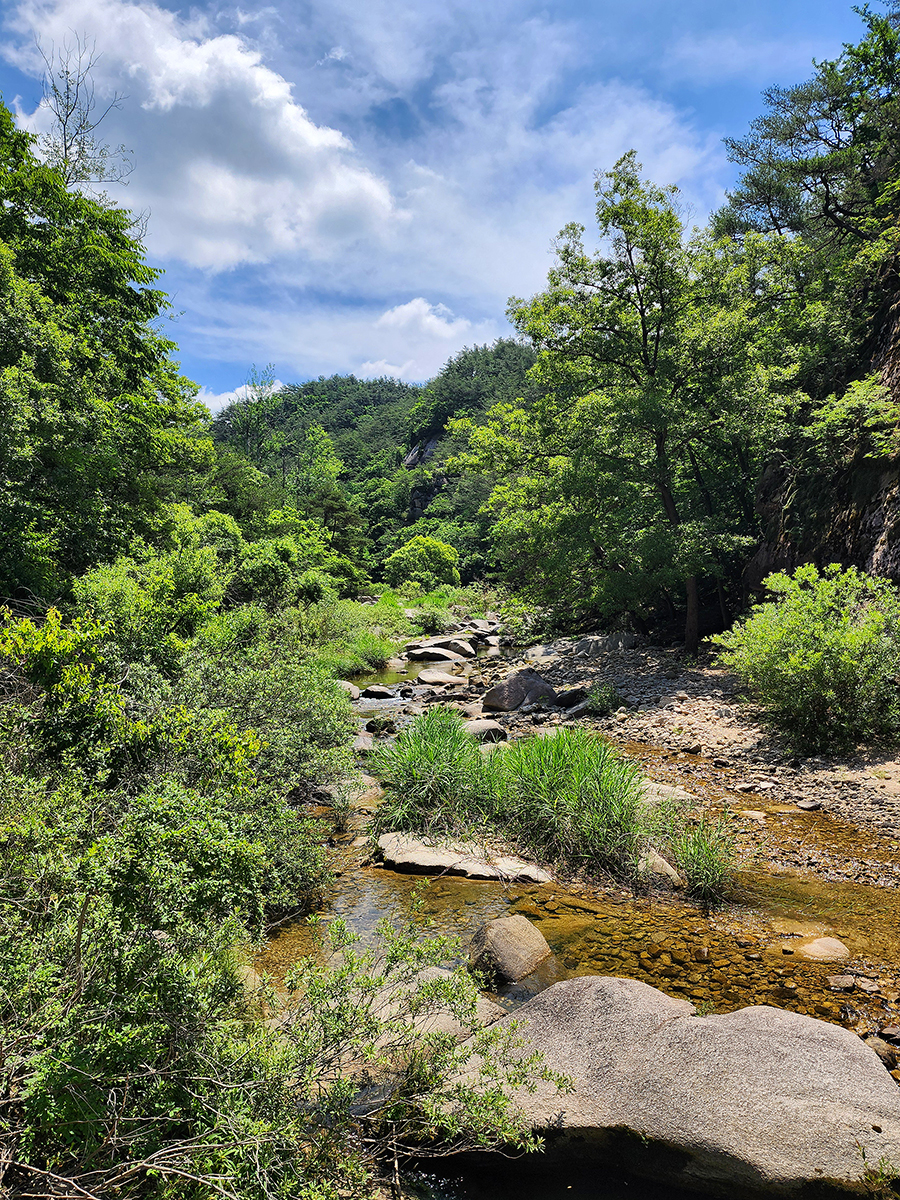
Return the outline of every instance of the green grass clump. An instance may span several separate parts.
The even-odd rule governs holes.
[[[734,836],[727,813],[714,821],[704,816],[693,827],[674,833],[669,844],[670,855],[686,879],[688,894],[707,908],[722,897],[732,873],[735,854]]]
[[[614,685],[610,683],[598,683],[591,688],[588,694],[589,711],[593,716],[605,717],[610,715],[623,705],[623,700]]]
[[[470,834],[475,828],[482,828],[493,819],[496,805],[496,773],[493,757],[482,754],[477,739],[466,733],[459,712],[435,705],[418,718],[391,743],[378,748],[370,759],[371,770],[391,789],[388,796],[377,812],[377,828],[414,832]]]
[[[476,739],[465,732],[459,712],[435,706],[390,744],[378,750],[371,761],[373,770],[390,789],[377,817],[377,828],[468,836],[493,832],[510,840],[524,852],[588,873],[610,873],[620,877],[633,877],[648,833],[638,768],[620,759],[608,744],[583,730],[560,730],[548,737],[528,737],[483,754]]]

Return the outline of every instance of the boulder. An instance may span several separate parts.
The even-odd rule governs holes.
[[[392,699],[396,697],[393,689],[385,685],[377,684],[371,684],[364,689],[361,694],[363,698],[374,699]]]
[[[507,1010],[479,994],[475,1012],[472,1019],[464,1024],[453,1013],[448,1002],[441,995],[441,984],[452,983],[456,977],[453,971],[438,967],[428,967],[420,970],[413,979],[382,988],[372,1000],[372,1010],[379,1020],[395,1022],[402,1016],[420,1033],[425,1034],[437,1032],[450,1034],[458,1041],[463,1041],[476,1029],[489,1025],[507,1014]],[[419,990],[420,996],[412,1011],[409,1004],[409,993]],[[396,1038],[396,1030],[387,1039],[390,1045]],[[433,991],[433,998],[425,999],[428,991]]]
[[[434,668],[426,668],[419,673],[417,677],[417,682],[423,684],[436,686],[443,685],[461,686],[467,683],[465,677],[452,675],[447,672]]]
[[[369,733],[360,733],[354,740],[352,748],[355,753],[364,754],[371,752],[374,747],[374,739]]]
[[[572,1159],[613,1160],[621,1167],[674,1186],[730,1197],[829,1194],[835,1189],[864,1191],[860,1181],[866,1164],[900,1163],[900,1091],[874,1051],[852,1032],[824,1021],[768,1006],[756,1006],[721,1015],[698,1017],[693,1006],[634,979],[582,977],[555,984],[515,1011],[525,1055],[539,1049],[547,1065],[574,1078],[574,1090],[566,1095],[545,1082],[517,1097],[532,1127],[545,1134],[548,1153]]]
[[[428,646],[449,650],[465,658],[470,658],[475,656],[475,650],[471,643],[463,638],[458,637],[450,637],[429,639]]]
[[[638,874],[644,878],[653,877],[659,880],[664,880],[678,888],[685,887],[685,881],[676,868],[654,849],[650,847],[643,855],[638,864]]]
[[[533,704],[540,700],[556,703],[556,693],[552,686],[538,674],[530,669],[524,669],[497,683],[486,692],[482,700],[483,708],[488,711],[511,711],[525,704]]]
[[[499,722],[489,719],[472,719],[464,723],[463,727],[466,732],[476,737],[483,742],[496,742],[506,740],[508,735],[506,730]]]
[[[336,680],[336,686],[347,693],[351,700],[357,700],[360,696],[360,689],[352,683],[344,680]]]
[[[493,976],[498,976],[509,982],[516,982],[535,970],[538,965],[551,954],[551,949],[540,931],[524,916],[517,914],[512,916],[497,918],[482,925],[472,939],[469,949],[470,966]]]
[[[631,632],[620,632],[604,636],[585,638],[576,643],[572,653],[593,657],[619,650],[633,649],[637,644],[638,638]]]
[[[433,661],[440,662],[459,662],[464,661],[464,656],[460,653],[435,646],[422,646],[413,648],[407,650],[407,658],[413,662]]]
[[[473,879],[506,881],[528,883],[547,883],[552,877],[536,865],[513,856],[500,855],[488,858],[481,848],[471,843],[452,842],[441,844],[427,838],[396,832],[390,832],[379,836],[377,843],[377,850],[385,865],[401,873],[432,875],[441,874],[462,876]]]
[[[839,962],[848,960],[851,956],[850,951],[844,943],[834,937],[819,937],[802,943],[796,947],[796,953],[801,957],[811,961],[826,962]]]
[[[589,689],[584,686],[577,686],[557,694],[557,701],[558,705],[565,709],[570,709],[585,702],[588,698]]]

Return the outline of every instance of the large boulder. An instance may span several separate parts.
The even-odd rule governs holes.
[[[454,651],[435,646],[425,646],[407,649],[407,658],[412,662],[434,661],[439,662],[459,662],[464,661],[464,656]]]
[[[632,649],[637,645],[637,636],[630,632],[620,632],[603,636],[585,638],[576,643],[573,649],[574,654],[596,657],[600,655],[614,651]]]
[[[518,1098],[532,1126],[545,1134],[548,1153],[602,1161],[613,1159],[625,1168],[676,1186],[732,1197],[766,1195],[824,1195],[831,1189],[864,1191],[860,1181],[866,1165],[900,1164],[900,1091],[874,1051],[849,1030],[810,1017],[767,1006],[754,1006],[723,1015],[699,1017],[692,1005],[633,979],[582,977],[555,984],[516,1011],[524,1054],[540,1049],[548,1066],[573,1077],[575,1089],[568,1095],[545,1083]]]
[[[533,972],[539,964],[551,954],[550,947],[541,933],[525,916],[517,915],[493,919],[481,926],[472,939],[469,950],[470,965],[490,976],[498,976],[509,982],[516,982]]]
[[[556,693],[553,687],[536,672],[530,669],[524,669],[509,676],[489,689],[482,699],[482,706],[487,711],[511,711],[525,704],[535,703],[539,700],[556,703]]]
[[[374,699],[390,699],[395,698],[395,691],[390,687],[380,684],[370,684],[361,693],[363,698]]]
[[[476,652],[470,641],[461,636],[454,636],[452,637],[446,637],[429,639],[426,645],[438,648],[449,650],[460,655],[465,658],[469,658],[474,657]]]

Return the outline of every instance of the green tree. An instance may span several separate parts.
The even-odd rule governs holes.
[[[453,547],[434,538],[418,535],[388,557],[384,565],[385,576],[389,583],[396,585],[407,581],[420,584],[426,591],[441,583],[459,584],[460,578],[457,566],[459,555]]]
[[[633,574],[638,566],[632,547],[660,547],[686,596],[685,645],[693,653],[698,643],[699,575],[721,576],[726,562],[754,531],[752,496],[760,459],[778,428],[765,363],[765,322],[770,296],[782,287],[786,246],[755,235],[736,245],[698,232],[687,238],[673,187],[661,188],[644,181],[633,151],[597,179],[597,225],[604,248],[590,255],[583,245],[583,227],[571,224],[561,232],[547,290],[528,301],[513,299],[508,310],[513,324],[539,351],[533,374],[541,395],[524,416],[515,406],[499,406],[487,430],[474,433],[472,462],[527,471],[524,456],[543,459],[539,474],[552,470],[578,482],[568,496],[576,523],[580,514],[600,511],[598,569]],[[494,497],[501,504],[523,499],[522,486]],[[538,440],[522,451],[524,428]]]
[[[181,494],[191,476],[209,471],[214,453],[206,429],[207,413],[195,400],[196,387],[181,376],[170,356],[175,347],[153,328],[166,307],[165,295],[151,286],[159,273],[145,265],[142,246],[130,235],[130,214],[66,189],[63,176],[34,157],[29,136],[16,129],[8,109],[0,106],[0,523],[0,595],[23,587],[48,597],[65,588],[72,576],[125,549],[133,534],[151,534],[164,505]]]

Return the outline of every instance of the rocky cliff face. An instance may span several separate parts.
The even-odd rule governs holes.
[[[750,591],[760,591],[763,578],[776,569],[790,571],[808,561],[820,566],[833,562],[856,566],[868,572],[900,582],[900,458],[865,459],[846,470],[799,479],[787,464],[771,464],[764,473],[757,488],[757,509],[764,522],[763,542],[745,569],[745,582]],[[900,297],[885,322],[871,361],[896,400],[900,403]]]

